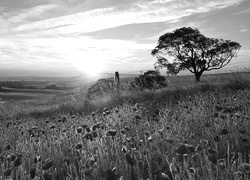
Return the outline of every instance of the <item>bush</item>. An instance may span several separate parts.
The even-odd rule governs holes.
[[[168,86],[167,85],[166,79],[165,77],[160,75],[158,71],[150,70],[145,72],[138,77],[135,78],[134,83],[136,86],[145,89],[157,89]]]

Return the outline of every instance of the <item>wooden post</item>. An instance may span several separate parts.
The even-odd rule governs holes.
[[[115,72],[115,77],[114,81],[115,79],[115,84],[116,88],[118,88],[120,83],[119,72]]]

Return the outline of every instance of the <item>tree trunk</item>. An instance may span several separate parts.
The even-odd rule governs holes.
[[[199,73],[195,73],[195,80],[196,82],[200,82],[200,78],[202,74],[203,73],[197,72]]]

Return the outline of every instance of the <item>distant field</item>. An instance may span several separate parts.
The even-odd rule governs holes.
[[[59,93],[64,92],[61,90],[56,90],[38,89],[19,89],[9,88],[5,88],[4,89],[9,91],[4,93],[2,92],[0,93],[0,97],[2,101],[18,101],[25,100],[38,99],[51,97],[51,96],[56,94]]]

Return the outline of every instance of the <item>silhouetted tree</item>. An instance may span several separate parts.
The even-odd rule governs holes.
[[[158,44],[152,51],[151,54],[157,58],[155,65],[155,67],[162,68],[167,68],[168,72],[172,74],[176,74],[183,70],[189,70],[190,72],[195,74],[196,81],[200,81],[200,78],[204,71],[209,71],[222,68],[228,64],[232,58],[237,56],[237,54],[241,47],[239,43],[228,40],[209,38],[202,35],[198,29],[194,29],[190,27],[184,27],[171,32],[165,34],[159,37]],[[172,63],[167,60],[170,56],[175,58]]]

